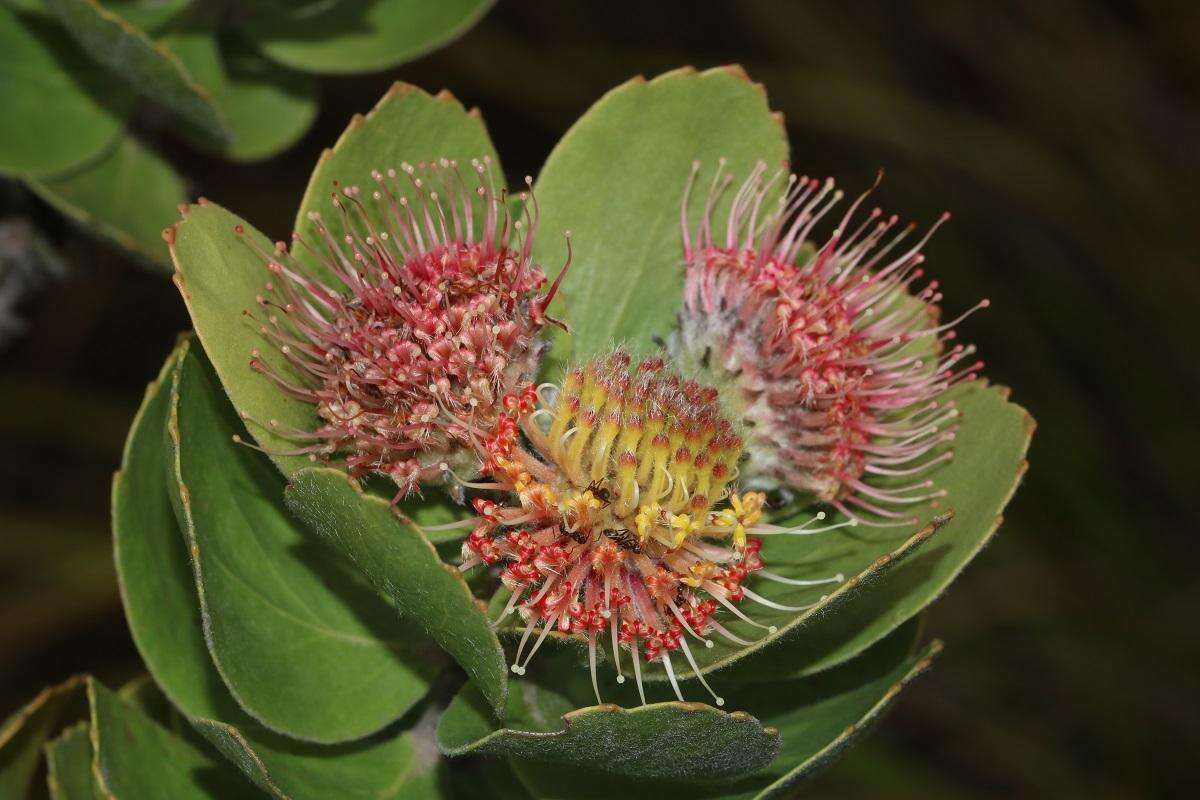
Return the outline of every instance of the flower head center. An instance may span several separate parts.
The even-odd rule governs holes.
[[[556,491],[571,530],[606,530],[619,543],[643,545],[651,541],[676,548],[688,537],[704,533],[712,505],[723,497],[741,453],[741,440],[718,409],[715,390],[664,372],[662,359],[643,360],[631,373],[628,354],[618,353],[569,372],[554,401],[546,408],[550,423],[530,433],[557,469]]]

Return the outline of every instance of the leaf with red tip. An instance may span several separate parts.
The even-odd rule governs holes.
[[[611,90],[585,113],[556,145],[539,176],[534,190],[542,213],[535,257],[551,270],[564,263],[568,252],[562,231],[572,231],[573,261],[562,286],[562,303],[572,334],[569,341],[575,359],[583,359],[622,343],[642,353],[653,347],[652,336],[666,336],[674,326],[683,279],[680,203],[694,161],[701,162],[700,183],[711,180],[720,159],[726,159],[728,169],[745,175],[760,158],[775,169],[789,157],[785,130],[770,109],[763,87],[751,82],[737,66],[699,72],[689,69],[675,70],[648,81],[638,78]],[[691,215],[697,217],[703,206],[703,192],[692,192]],[[566,336],[556,340],[555,358],[561,364]]]
[[[418,87],[396,82],[367,115],[354,117],[332,148],[324,152],[313,170],[295,220],[295,232],[320,250],[316,233],[317,225],[307,217],[312,212],[320,213],[335,239],[343,233],[340,214],[333,209],[330,200],[332,194],[347,186],[374,187],[372,172],[401,168],[402,163],[416,164],[444,159],[457,161],[464,172],[469,172],[472,159],[490,159],[492,175],[498,189],[505,185],[499,159],[480,115],[468,112],[448,91],[432,96]],[[291,251],[303,264],[319,268],[320,264],[305,247],[295,245]],[[482,217],[483,202],[476,199],[476,213]]]

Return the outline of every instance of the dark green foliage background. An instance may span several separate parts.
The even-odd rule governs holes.
[[[320,117],[298,146],[272,161],[241,167],[201,155],[165,135],[151,141],[190,180],[193,193],[207,195],[275,237],[286,235],[311,166],[353,113],[368,110],[397,76],[433,91],[448,86],[465,104],[481,106],[511,182],[536,171],[559,136],[601,94],[635,74],[740,61],[786,117],[796,168],[835,175],[847,188],[869,185],[879,165],[889,172],[879,196],[886,208],[925,223],[948,207],[956,216],[928,248],[930,270],[941,280],[952,315],[987,295],[994,306],[964,325],[963,336],[980,344],[994,381],[1007,385],[1040,422],[1029,473],[999,536],[930,614],[929,628],[949,644],[938,665],[903,696],[887,724],[818,780],[815,796],[941,798],[1030,796],[1167,795],[1186,785],[1200,741],[1200,639],[1195,622],[1200,596],[1188,554],[1200,519],[1194,461],[1200,376],[1193,327],[1200,286],[1195,242],[1200,114],[1200,15],[1187,3],[823,3],[763,2],[567,4],[526,0],[500,4],[478,27],[448,48],[395,71],[365,77],[320,79]],[[108,514],[108,480],[143,389],[188,319],[175,291],[162,277],[131,269],[128,256],[76,231],[30,194],[4,183],[0,210],[31,216],[65,251],[73,274],[24,306],[30,332],[0,356],[0,718],[46,684],[85,669],[114,685],[140,669],[122,618],[111,565]]]

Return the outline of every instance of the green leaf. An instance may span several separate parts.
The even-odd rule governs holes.
[[[122,467],[114,482],[114,543],[122,596],[134,642],[158,685],[194,726],[211,739],[213,728],[236,733],[254,755],[234,758],[240,768],[247,769],[255,759],[269,765],[279,786],[288,786],[294,798],[328,798],[320,783],[305,791],[306,774],[316,779],[327,773],[346,777],[346,786],[402,786],[404,763],[395,757],[400,746],[387,739],[376,738],[348,745],[322,746],[297,742],[265,730],[242,711],[230,695],[208,654],[188,550],[168,497],[163,441],[170,405],[170,381],[182,352],[179,348],[169,358],[156,382],[152,384],[132,427]],[[151,687],[128,687],[122,690],[131,702],[154,717],[160,707]]]
[[[385,738],[378,737],[337,745],[323,745],[301,742],[261,729],[243,715],[239,725],[200,717],[185,721],[149,679],[135,679],[117,694],[168,729],[208,751],[213,748],[240,769],[258,787],[274,797],[295,800],[323,800],[332,796],[346,800],[384,800],[388,798],[441,797],[432,786],[445,780],[432,738],[432,729],[426,722],[430,709],[424,710],[413,728]]]
[[[647,351],[653,336],[664,336],[673,328],[683,280],[680,202],[694,161],[701,162],[700,184],[711,178],[720,158],[727,158],[727,168],[745,175],[760,158],[777,165],[787,160],[788,146],[782,120],[770,111],[764,90],[735,66],[698,73],[690,69],[677,70],[651,80],[635,79],[609,92],[574,124],[550,155],[534,187],[543,213],[533,255],[542,265],[562,265],[567,253],[563,230],[572,231],[573,261],[562,286],[563,306],[571,331],[572,356],[581,360],[623,342],[634,351]],[[692,215],[696,217],[702,207],[704,192],[692,192]],[[555,344],[557,362],[563,361],[562,335]]]
[[[172,703],[189,716],[237,718],[241,711],[229,695],[207,652],[189,554],[170,500],[164,444],[164,435],[171,404],[170,392],[173,373],[186,345],[181,343],[167,359],[158,377],[148,388],[142,404],[132,424],[119,471],[114,478],[112,493],[113,545],[119,588],[132,638],[146,666]]]
[[[447,770],[457,790],[452,796],[457,797],[480,797],[480,785],[487,786],[488,796],[500,800],[536,800],[518,779],[507,760],[492,758],[476,759],[469,769],[460,764],[451,764]]]
[[[763,632],[736,621],[728,627],[743,638],[757,641],[751,647],[738,647],[717,636],[713,648],[695,650],[696,659],[705,673],[736,664],[743,670],[763,669],[777,676],[813,674],[845,661],[886,636],[937,598],[993,535],[1026,467],[1025,456],[1034,425],[1026,410],[1007,401],[1008,391],[976,380],[950,391],[941,400],[956,402],[962,424],[953,444],[955,457],[930,476],[950,493],[941,503],[915,510],[920,519],[917,533],[902,529],[847,528],[815,536],[766,536],[762,554],[768,569],[789,578],[812,579],[841,574],[852,577],[832,591],[825,587],[790,587],[760,579],[750,584],[754,591],[780,604],[812,607],[802,612],[779,611],[746,602],[741,607],[760,624],[777,626],[778,632],[762,636]],[[789,525],[809,520],[816,509],[808,509],[778,524]],[[653,679],[666,679],[660,671],[651,671]]]
[[[96,789],[92,771],[93,755],[88,722],[82,721],[65,729],[61,735],[47,744],[45,750],[47,765],[47,781],[52,800],[103,800]]]
[[[742,685],[732,692],[729,700],[777,731],[782,743],[777,758],[751,775],[734,781],[685,784],[647,779],[628,780],[595,770],[586,771],[563,764],[513,759],[514,770],[534,795],[540,798],[570,798],[580,800],[619,797],[629,800],[655,800],[671,796],[741,800],[793,797],[796,785],[839,754],[876,721],[906,685],[929,667],[941,646],[937,641],[917,653],[912,652],[921,626],[914,620],[852,661],[815,677]]]
[[[246,4],[237,20],[244,32],[254,40],[268,57],[294,69],[318,73],[353,73],[385,70],[429,52],[462,35],[488,11],[495,0],[336,0],[332,2],[302,4],[279,0],[255,0]]]
[[[166,727],[178,732],[176,722],[183,720],[182,714],[171,703],[155,682],[152,676],[147,673],[134,678],[121,686],[117,691],[121,699],[136,707],[151,719]]]
[[[458,569],[442,563],[430,542],[417,527],[399,521],[386,500],[364,493],[342,473],[334,469],[310,468],[295,473],[285,495],[288,507],[311,528],[348,557],[367,576],[377,591],[415,622],[463,667],[498,713],[504,707],[507,684],[506,661],[498,640]]]
[[[298,527],[283,507],[284,480],[262,455],[232,440],[244,430],[225,398],[217,378],[199,350],[187,347],[176,370],[167,430],[174,453],[173,471],[178,490],[177,514],[189,544],[209,652],[230,691],[246,711],[269,728],[302,740],[329,743],[348,741],[373,733],[399,717],[425,695],[438,666],[437,651],[411,624],[401,620],[338,556]]]
[[[237,412],[250,422],[252,436],[268,451],[287,451],[295,448],[294,443],[265,426],[273,419],[284,429],[315,430],[320,423],[313,406],[283,394],[271,381],[249,367],[252,353],[262,347],[261,358],[280,371],[288,368],[284,357],[265,345],[256,325],[243,313],[256,308],[255,299],[267,278],[266,261],[258,252],[268,253],[273,245],[266,237],[225,209],[201,198],[199,204],[183,208],[184,219],[164,232],[176,270],[175,282],[189,310],[196,332]],[[306,458],[282,455],[271,456],[285,475],[310,464]]]
[[[471,683],[455,698],[439,722],[437,733],[439,748],[450,757],[471,754],[500,756],[551,762],[639,779],[697,781],[734,778],[764,768],[779,752],[780,740],[777,731],[766,729],[756,719],[739,711],[731,714],[700,703],[666,702],[625,709],[611,704],[572,709],[568,700],[555,692],[553,680],[547,677],[547,686],[523,680],[520,691],[510,693],[506,716],[508,727],[496,728],[481,695]],[[558,678],[573,666],[554,658],[560,668],[540,673]]]
[[[371,184],[371,171],[398,168],[403,161],[415,164],[446,158],[467,166],[473,159],[490,158],[492,174],[497,186],[505,185],[500,162],[478,110],[468,111],[446,90],[433,96],[414,86],[396,82],[368,114],[355,116],[333,147],[322,154],[310,178],[294,224],[295,230],[310,243],[315,242],[316,224],[308,219],[308,213],[315,211],[323,214],[325,223],[336,238],[343,230],[339,214],[330,214],[330,198],[337,185]],[[304,247],[293,247],[293,255],[309,267],[320,268],[320,263]]]
[[[27,178],[26,182],[33,191],[64,214],[156,264],[164,266],[168,264],[168,252],[162,240],[162,229],[177,217],[179,207],[186,199],[185,182],[166,161],[131,137],[126,136],[119,139],[111,150],[95,161],[53,177]]]
[[[378,743],[370,741],[327,747],[302,743],[260,732],[258,742],[251,741],[239,727],[211,720],[194,720],[193,725],[224,755],[241,769],[260,789],[277,798],[299,800],[321,800],[334,797],[350,800],[386,800],[390,798],[441,797],[436,788],[441,779],[436,751],[419,743],[412,733],[404,733]],[[269,741],[271,746],[263,747],[263,740]]]
[[[192,0],[102,0],[104,8],[120,16],[135,27],[153,35],[169,25],[177,15],[191,4]]]
[[[82,689],[85,678],[76,676],[58,685],[45,689],[33,700],[0,725],[0,798],[24,798],[30,788],[37,768],[43,745],[66,720],[78,719],[85,714]]]
[[[127,80],[139,93],[167,108],[189,123],[198,126],[215,139],[223,141],[230,135],[228,124],[207,90],[198,84],[175,55],[117,14],[104,8],[95,0],[46,0],[48,6],[70,33],[93,58]]]
[[[87,689],[91,712],[92,745],[95,749],[96,770],[103,796],[122,798],[146,798],[157,797],[185,800],[204,798],[230,799],[260,797],[251,785],[229,767],[214,760],[195,746],[176,736],[121,699],[114,692],[88,678]]]
[[[231,761],[264,791],[278,798],[322,800],[331,796],[351,800],[378,800],[382,798],[420,796],[435,777],[434,770],[439,767],[430,731],[422,731],[420,722],[412,729],[387,738],[376,738],[338,745],[322,745],[300,742],[262,729],[243,715],[238,724],[203,718],[186,720],[173,708],[151,680],[147,677],[130,682],[118,694],[153,719],[189,741],[199,742],[202,749],[214,748]]]
[[[185,131],[202,147],[216,151],[235,161],[252,161],[270,157],[290,147],[308,130],[316,116],[318,108],[316,81],[309,76],[281,68],[264,58],[236,37],[218,37],[211,24],[198,20],[189,20],[186,24],[173,28],[160,42],[177,55],[197,82],[208,90],[228,123],[233,135],[223,144],[206,137],[202,131]]]
[[[93,63],[55,21],[44,14],[21,12],[0,2],[0,108],[4,109],[6,123],[0,127],[0,173],[46,174],[61,171],[83,163],[100,153],[117,137],[122,121],[132,107],[133,95],[114,84],[113,76]]]

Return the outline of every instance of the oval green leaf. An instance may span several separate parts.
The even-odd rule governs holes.
[[[51,800],[103,800],[96,790],[92,772],[93,754],[88,723],[83,721],[67,728],[55,739],[46,744],[45,751],[47,766],[47,782]]]
[[[390,600],[400,611],[417,624],[463,667],[498,714],[503,710],[507,688],[507,664],[496,635],[457,568],[442,563],[429,539],[415,526],[399,520],[386,500],[362,492],[344,473],[329,468],[309,468],[295,474],[286,492],[287,504],[294,514],[352,561],[368,578],[378,593]]]
[[[701,703],[663,702],[627,709],[608,704],[575,709],[557,684],[574,683],[572,674],[580,670],[566,659],[550,657],[553,666],[538,673],[541,681],[523,680],[519,691],[510,693],[505,728],[496,728],[481,695],[471,683],[457,695],[439,722],[437,733],[439,748],[449,756],[476,754],[548,762],[637,779],[690,782],[736,778],[765,767],[780,750],[779,732],[765,727],[756,719],[742,712],[728,713]]]
[[[103,4],[105,9],[118,15],[139,29],[154,36],[167,26],[185,9],[191,4],[193,0],[104,0]]]
[[[188,551],[168,496],[164,435],[170,406],[170,384],[180,353],[178,349],[168,360],[156,382],[152,384],[132,427],[121,469],[114,481],[114,543],[122,597],[134,642],[159,687],[206,737],[214,727],[235,732],[264,764],[270,764],[278,786],[289,785],[293,798],[328,798],[327,784],[319,782],[305,790],[306,774],[316,779],[327,773],[344,777],[348,786],[377,786],[404,785],[406,764],[396,759],[397,746],[388,739],[368,739],[360,743],[326,746],[300,743],[264,730],[234,702],[209,656]],[[141,709],[161,707],[151,688],[135,686],[124,692]],[[234,762],[245,768],[240,756]]]
[[[350,800],[398,800],[402,798],[442,797],[437,788],[441,779],[436,751],[416,741],[412,733],[402,733],[379,742],[367,741],[329,747],[291,741],[260,731],[254,741],[236,726],[212,720],[196,719],[191,722],[199,732],[263,791],[280,800],[321,800],[334,797]]]
[[[35,698],[0,725],[0,797],[9,798],[25,797],[29,791],[36,772],[44,743],[67,721],[78,719],[86,713],[83,697],[84,677],[76,676],[58,685],[45,689]]]
[[[305,532],[289,517],[283,506],[284,480],[264,457],[233,439],[244,438],[244,430],[225,398],[217,378],[198,347],[187,348],[176,369],[167,429],[174,451],[174,474],[179,501],[177,512],[189,544],[209,653],[231,692],[246,711],[270,729],[307,741],[334,743],[362,738],[398,718],[425,695],[438,668],[438,652],[413,625],[402,620],[333,552]]]
[[[264,730],[243,715],[237,724],[213,719],[183,717],[168,701],[148,675],[121,687],[120,697],[166,728],[203,748],[215,747],[263,791],[282,800],[322,800],[331,796],[351,800],[383,800],[425,795],[427,786],[434,780],[438,761],[432,742],[424,743],[422,739],[431,737],[432,731],[422,731],[420,723],[408,730],[386,737],[336,745],[323,745],[301,742]]]
[[[119,15],[106,9],[95,0],[46,0],[47,5],[68,31],[91,57],[125,79],[139,93],[168,109],[190,124],[196,125],[216,140],[225,141],[230,135],[228,124],[208,91],[198,84],[175,55]]]
[[[0,173],[47,174],[69,169],[97,156],[115,139],[132,104],[133,95],[114,83],[114,76],[97,67],[56,22],[45,14],[19,11],[0,2],[0,104],[7,121],[0,129]]]
[[[659,800],[663,797],[685,796],[699,800],[762,800],[794,796],[796,785],[839,754],[876,721],[909,682],[929,668],[941,645],[936,642],[914,653],[920,625],[914,620],[852,661],[822,675],[799,679],[742,685],[731,691],[731,701],[778,732],[782,745],[771,763],[736,781],[685,783],[648,779],[628,780],[600,771],[526,759],[513,759],[513,768],[535,797],[580,800],[620,797],[630,800]]]
[[[102,797],[139,798],[161,797],[176,800],[226,800],[261,797],[250,783],[230,767],[212,758],[195,746],[170,732],[93,679],[87,681],[87,691],[91,712],[92,745],[95,752],[95,771]]]
[[[318,73],[344,74],[385,70],[413,59],[445,44],[466,32],[487,12],[495,0],[342,0],[330,3],[295,3],[284,0],[255,0],[246,4],[237,21],[242,29],[271,59],[294,69]]]
[[[161,236],[162,228],[176,218],[179,206],[186,200],[185,181],[167,162],[129,136],[123,136],[103,156],[82,166],[51,177],[25,179],[30,188],[44,200],[72,219],[160,267],[169,266],[169,254]]]
[[[563,306],[572,331],[570,342],[573,358],[586,358],[622,342],[636,352],[651,348],[653,336],[665,336],[673,326],[683,283],[680,204],[694,160],[701,162],[700,182],[710,179],[720,159],[727,159],[727,168],[746,174],[760,158],[781,165],[788,157],[788,144],[781,118],[771,112],[762,86],[752,83],[739,67],[725,67],[698,73],[690,69],[675,70],[647,82],[640,77],[610,91],[580,118],[554,148],[534,186],[542,214],[534,254],[543,264],[564,264],[567,251],[562,231],[572,231],[573,262],[562,286]],[[703,205],[703,192],[693,192],[693,219]],[[556,343],[556,361],[563,361],[562,335]]]
[[[274,433],[267,423],[274,419],[284,429],[315,430],[320,423],[313,406],[284,395],[272,382],[249,367],[252,354],[261,347],[261,358],[281,370],[288,368],[284,357],[265,345],[257,325],[244,313],[256,308],[255,299],[268,275],[265,261],[257,252],[269,252],[273,244],[251,226],[222,207],[202,199],[199,204],[184,208],[184,220],[163,231],[176,269],[175,282],[190,313],[197,334],[237,412],[250,423],[251,433],[266,450],[287,452],[295,447],[293,442]],[[306,458],[283,455],[271,456],[285,475],[310,464]]]
[[[505,185],[500,161],[491,142],[482,117],[477,110],[467,111],[447,90],[432,96],[417,87],[396,82],[368,114],[355,116],[332,148],[324,151],[313,171],[297,213],[294,229],[308,241],[313,243],[316,226],[308,217],[309,212],[322,212],[327,226],[335,238],[343,232],[339,215],[330,213],[330,198],[336,185],[370,185],[372,170],[398,169],[403,162],[414,164],[442,159],[455,160],[465,166],[473,159],[490,158],[492,174],[497,186]],[[306,248],[293,247],[293,255],[311,268],[321,268]]]
[[[234,161],[250,161],[268,158],[290,147],[308,130],[316,116],[318,107],[316,81],[309,76],[282,68],[267,60],[236,37],[218,37],[211,23],[195,18],[175,26],[159,41],[178,56],[195,80],[208,91],[228,122],[232,134],[226,142],[214,141],[199,130],[184,129],[201,147],[213,150]]]
[[[165,431],[171,404],[170,391],[174,371],[185,345],[181,345],[172,352],[155,381],[151,383],[130,430],[119,471],[115,474],[112,490],[113,547],[119,588],[132,638],[146,666],[171,702],[187,715],[235,719],[241,711],[228,694],[208,654],[187,546],[177,523],[169,492]]]

